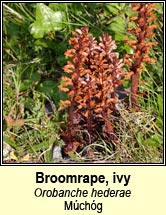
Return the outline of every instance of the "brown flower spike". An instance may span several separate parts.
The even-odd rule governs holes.
[[[132,72],[133,73],[131,82],[131,101],[133,109],[136,111],[138,110],[137,97],[138,99],[138,84],[139,74],[141,73],[142,69],[142,63],[146,62],[147,63],[151,64],[155,62],[155,60],[154,59],[149,57],[150,51],[153,46],[157,45],[157,42],[150,42],[149,40],[150,38],[155,36],[155,35],[153,31],[158,26],[152,23],[157,19],[154,15],[153,11],[155,8],[155,4],[149,3],[132,3],[132,10],[138,12],[138,15],[129,19],[134,22],[136,27],[131,27],[127,30],[135,36],[135,40],[129,40],[125,41],[128,45],[132,47],[135,53],[131,55],[127,54],[124,59],[124,63],[128,64],[130,68],[130,72]]]
[[[113,126],[110,120],[110,115],[115,109],[115,104],[118,100],[115,93],[115,88],[122,84],[122,80],[125,75],[124,71],[122,68],[123,64],[122,60],[119,60],[119,54],[115,52],[116,46],[115,42],[110,35],[106,34],[99,38],[99,42],[97,42],[93,36],[89,35],[89,30],[87,27],[83,27],[72,32],[74,37],[70,38],[69,42],[73,47],[65,52],[65,55],[70,59],[64,69],[65,73],[67,73],[69,77],[62,77],[62,84],[58,89],[67,93],[69,97],[69,100],[60,102],[64,106],[69,106],[68,117],[68,125],[67,130],[63,136],[66,143],[65,150],[66,154],[70,151],[76,151],[78,147],[82,147],[86,144],[90,144],[96,137],[95,132],[96,130],[104,137],[108,140],[115,142],[117,141]],[[77,134],[78,130],[86,130],[91,138],[82,138]]]

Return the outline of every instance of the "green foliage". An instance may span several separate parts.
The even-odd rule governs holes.
[[[66,8],[58,6],[58,3],[50,4],[50,7],[48,7],[43,3],[38,3],[36,6],[36,20],[31,26],[31,33],[33,34],[34,38],[41,38],[47,33],[53,31],[59,31],[63,29],[65,27],[64,22],[66,22],[65,12],[64,14],[63,10]]]
[[[21,84],[20,87],[20,91],[24,91],[28,89],[30,87],[32,87],[36,85],[40,82],[41,78],[41,75],[37,73],[32,73],[31,75],[30,73],[29,79],[24,79]]]
[[[55,81],[47,80],[49,81],[45,81],[41,83],[40,84],[37,88],[37,92],[38,91],[42,93],[50,98],[51,98],[55,101],[53,102],[58,102],[59,100],[59,96],[60,92],[59,94],[57,83]]]

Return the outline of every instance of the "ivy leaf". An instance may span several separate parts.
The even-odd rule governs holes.
[[[65,3],[49,3],[49,8],[50,8],[54,11],[65,11],[67,7],[67,4]],[[69,2],[68,4],[70,4]]]
[[[31,86],[34,84],[36,84],[40,81],[41,77],[41,75],[37,73],[32,73],[32,75],[30,75],[29,79],[26,79],[21,83],[20,87],[20,91],[22,91],[26,90]]]
[[[51,31],[59,31],[63,29],[65,25],[66,24],[62,23],[66,21],[66,17],[64,12],[62,11],[54,11],[43,3],[38,3],[36,6],[36,20],[35,22],[31,24],[31,33],[36,39],[41,38],[43,38],[44,35]]]
[[[40,84],[37,88],[37,92],[38,91],[44,94],[45,95],[49,96],[48,97],[53,99],[54,101],[58,102],[59,100],[58,96],[59,98],[58,91],[59,93],[57,85],[58,84],[54,81],[48,80],[46,81],[45,81],[41,83]]]

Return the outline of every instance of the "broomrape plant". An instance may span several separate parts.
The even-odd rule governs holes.
[[[152,47],[158,44],[157,42],[152,42],[148,39],[155,36],[155,34],[153,31],[157,26],[158,25],[151,23],[157,20],[156,19],[156,18],[153,11],[156,7],[155,4],[147,3],[132,3],[132,10],[137,12],[137,16],[129,18],[131,22],[132,20],[135,24],[135,27],[132,27],[128,28],[128,32],[135,36],[135,40],[126,40],[126,43],[133,48],[134,52],[134,54],[127,54],[124,59],[124,63],[128,64],[130,69],[130,72],[133,73],[131,83],[131,101],[133,109],[136,111],[138,110],[138,89],[139,75],[141,74],[142,70],[142,65],[143,63],[147,63],[151,64],[155,62],[155,60],[154,59],[149,57],[150,51]]]
[[[88,34],[89,29],[86,27],[73,31],[74,38],[70,38],[69,43],[74,47],[65,52],[65,55],[71,59],[64,68],[64,70],[70,77],[62,76],[62,85],[58,86],[60,90],[68,93],[70,99],[65,101],[61,101],[62,106],[69,106],[68,127],[64,135],[64,137],[66,144],[65,151],[75,151],[80,144],[79,139],[76,134],[76,130],[86,129],[93,140],[95,140],[95,129],[99,129],[102,134],[109,139],[116,142],[117,138],[114,132],[114,128],[110,121],[110,114],[115,111],[115,104],[118,100],[115,93],[115,88],[122,84],[122,78],[126,75],[122,67],[123,65],[122,59],[119,59],[119,53],[113,51],[117,48],[115,43],[110,35],[106,34],[99,38],[99,42],[96,41],[94,37]],[[90,142],[86,140],[86,144],[89,144]]]
[[[155,7],[154,4],[140,3],[132,3],[132,10],[138,12],[136,16],[129,19],[135,23],[135,27],[131,27],[127,30],[135,36],[135,40],[126,40],[126,43],[133,48],[134,52],[133,54],[126,54],[124,59],[119,59],[119,53],[114,51],[116,48],[116,44],[112,37],[106,33],[101,36],[98,42],[91,34],[90,36],[88,27],[84,27],[73,31],[73,37],[69,39],[69,44],[73,47],[65,52],[65,56],[69,58],[67,65],[64,66],[64,71],[67,75],[62,77],[61,85],[59,87],[60,90],[66,92],[68,95],[69,99],[61,102],[62,107],[68,107],[68,116],[67,129],[63,132],[62,136],[66,144],[64,150],[65,153],[71,152],[75,152],[80,149],[98,139],[96,132],[103,137],[106,142],[112,142],[115,146],[118,142],[118,138],[115,133],[114,126],[110,120],[116,109],[115,105],[118,101],[115,91],[123,82],[125,78],[131,78],[131,100],[133,109],[137,111],[138,106],[137,102],[138,92],[138,79],[142,69],[142,62],[153,63],[155,59],[149,58],[150,50],[157,42],[151,42],[147,39],[154,36],[153,31],[157,26],[151,23],[156,20],[152,11]],[[129,67],[128,73],[123,67],[126,63]],[[79,131],[86,131],[87,135],[81,136]]]

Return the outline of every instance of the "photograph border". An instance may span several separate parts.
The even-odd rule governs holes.
[[[166,166],[165,160],[166,156],[165,153],[166,149],[165,142],[165,89],[165,39],[165,1],[155,1],[152,3],[163,3],[163,54],[163,163],[3,163],[3,30],[2,32],[3,24],[3,3],[7,3],[9,2],[11,3],[10,1],[1,1],[1,151],[1,156],[0,166],[51,166]],[[90,3],[94,1],[51,1],[51,3],[68,3],[72,2],[77,3]],[[101,3],[130,3],[133,1],[96,1],[94,2]],[[12,3],[38,3],[43,3],[47,2],[48,4],[48,1],[12,1]],[[150,1],[137,1],[138,3],[141,2],[152,2]]]

